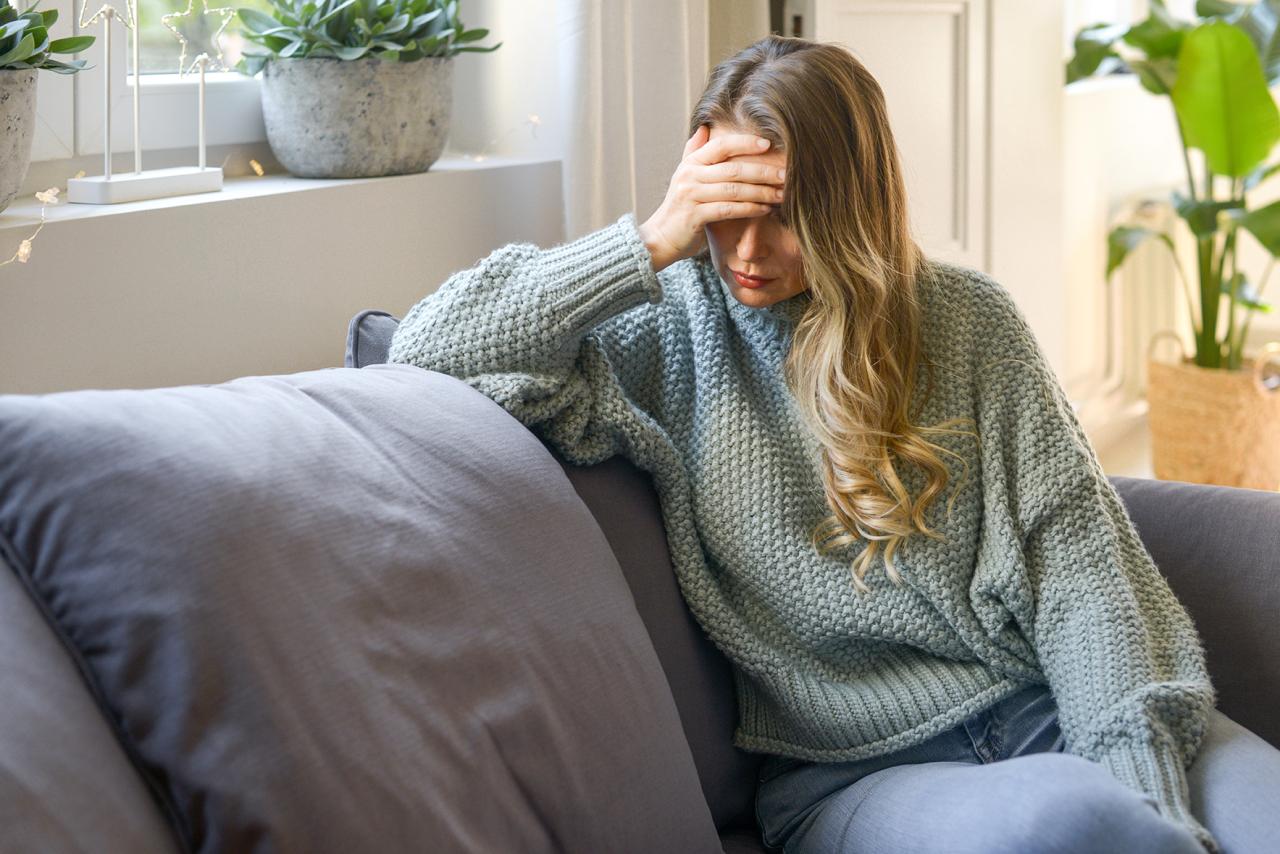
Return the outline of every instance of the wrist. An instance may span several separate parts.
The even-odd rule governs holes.
[[[659,272],[672,264],[676,259],[672,257],[664,242],[657,236],[656,230],[646,221],[638,227],[639,234],[650,256],[652,267],[655,273]]]

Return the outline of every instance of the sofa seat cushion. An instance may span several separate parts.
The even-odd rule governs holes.
[[[221,385],[0,397],[0,551],[67,646],[131,760],[166,802],[181,839],[193,850],[364,851],[720,851],[718,839],[670,691],[619,567],[599,527],[543,444],[496,404],[458,380],[405,364],[237,379]]]

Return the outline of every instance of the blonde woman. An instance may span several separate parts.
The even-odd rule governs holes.
[[[455,375],[491,397],[575,464],[588,465],[622,453],[654,477],[681,592],[704,631],[733,664],[739,715],[734,744],[762,755],[756,811],[765,845],[791,852],[1135,852],[1264,851],[1280,834],[1280,751],[1219,713],[1197,630],[1146,552],[1022,314],[1003,287],[977,271],[925,257],[911,236],[905,188],[881,89],[859,60],[839,46],[771,35],[715,67],[692,117],[686,146],[661,207],[640,224],[630,212],[594,233],[548,249],[512,243],[451,278],[408,312],[393,336],[390,359]],[[1195,805],[1214,804],[1207,827]]]

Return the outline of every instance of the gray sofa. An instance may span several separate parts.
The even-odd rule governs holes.
[[[451,415],[502,422],[500,410],[460,383],[404,366],[382,365],[396,319],[383,311],[365,311],[350,321],[346,360],[346,384],[330,384],[323,374],[253,380],[212,389],[0,397],[0,756],[0,851],[371,850],[499,850],[448,818],[475,815],[477,792],[494,794],[485,822],[510,822],[507,838],[529,840],[519,850],[637,850],[668,822],[683,841],[664,850],[762,852],[753,805],[760,758],[732,746],[735,713],[730,665],[703,635],[682,601],[671,566],[657,499],[647,475],[620,457],[583,469],[530,442],[511,457],[521,467],[508,482],[493,479],[513,436],[511,425],[461,432]],[[341,504],[253,525],[281,502],[295,504],[317,484],[272,461],[306,459],[307,452],[281,444],[242,471],[235,464],[254,445],[254,417],[274,395],[342,417],[324,441],[362,430],[380,443],[356,480],[327,483],[325,490],[351,493],[350,510],[427,473],[466,496],[492,494],[494,506],[469,508],[477,527],[495,507],[510,508],[527,492],[529,519],[513,520],[519,538],[486,540],[487,554],[509,558],[512,571],[548,573],[550,615],[567,597],[592,595],[596,612],[618,609],[571,631],[625,639],[602,663],[623,662],[628,685],[654,675],[670,689],[639,714],[608,732],[618,755],[637,767],[633,786],[661,787],[697,802],[686,815],[644,813],[664,809],[661,792],[603,790],[626,780],[627,769],[594,768],[594,793],[565,768],[560,777],[537,775],[560,754],[544,747],[570,731],[549,725],[537,744],[508,729],[488,699],[465,700],[457,691],[513,676],[477,680],[449,670],[447,695],[393,695],[391,704],[332,714],[345,683],[323,681],[346,666],[346,682],[363,679],[371,662],[413,663],[452,637],[434,637],[408,656],[393,648],[361,649],[364,631],[382,632],[389,617],[445,621],[453,607],[447,597],[431,612],[398,610],[398,602],[422,588],[389,583],[404,566],[381,554],[422,554],[437,590],[460,581],[438,563],[458,545],[411,539],[399,512],[425,507],[423,498],[343,525]],[[1145,542],[1202,633],[1223,712],[1273,744],[1280,745],[1280,495],[1251,490],[1113,477]],[[472,790],[459,783],[433,796],[433,810],[387,800],[422,773],[389,767],[421,746],[403,735],[373,740],[344,765],[314,764],[317,780],[337,766],[349,770],[340,792],[308,779],[306,766],[246,760],[227,715],[256,716],[258,706],[236,705],[241,694],[269,698],[277,720],[253,723],[297,755],[313,746],[304,724],[313,717],[352,727],[329,751],[394,719],[429,715],[447,724],[483,716],[482,742],[447,773],[513,771]],[[197,438],[203,442],[185,466],[229,446],[235,453],[186,493],[198,518],[233,511],[243,538],[188,533],[163,541],[162,573],[189,562],[192,571],[172,580],[142,569],[136,531],[180,529],[190,515],[166,495],[174,463]],[[361,408],[386,397],[346,395],[353,374],[386,383],[420,383],[450,405],[384,418]],[[561,497],[537,493],[528,477],[551,479],[539,456],[560,467],[585,510],[586,527],[545,530]],[[609,588],[606,571],[559,578],[555,543],[574,555],[597,536],[626,582]],[[97,480],[83,460],[57,460],[73,432],[80,447],[97,435],[116,435],[114,470]],[[599,821],[580,808],[593,800],[635,824],[603,844],[565,831]],[[273,536],[282,542],[319,513],[333,514],[333,542],[299,539],[264,557],[245,543]],[[357,610],[377,612],[342,621],[315,612],[358,599],[354,578],[366,567],[381,573]],[[200,597],[217,597],[241,617],[234,632],[201,621],[213,606]],[[342,840],[343,828],[363,819],[384,834],[375,848]],[[217,422],[218,437],[197,436],[210,406],[230,410],[253,395],[253,406]],[[585,664],[573,674],[595,673],[603,697],[582,697],[595,710],[622,684]],[[309,677],[253,671],[261,660],[307,663]],[[78,531],[85,515],[98,517],[93,543],[69,545],[59,534]],[[450,843],[398,835],[415,822],[449,833]],[[118,459],[131,446],[150,460],[140,475]],[[355,536],[366,537],[329,575],[323,568]],[[495,448],[496,469],[468,462],[486,442]],[[226,584],[183,587],[216,567]],[[460,614],[475,606],[469,590],[453,588]],[[165,519],[137,528],[140,511]],[[251,556],[265,569],[237,574]],[[626,635],[626,617],[636,614],[638,634]],[[293,792],[306,792],[311,801],[286,805]],[[387,766],[380,779],[368,769],[373,760]],[[178,418],[187,438],[165,430]],[[138,426],[154,410],[163,423]],[[505,638],[477,634],[477,646]],[[458,534],[440,527],[437,541]]]
[[[1280,493],[1119,476],[1111,477],[1150,552],[1200,629],[1223,713],[1276,746],[1280,746],[1280,592]],[[646,475],[619,456],[587,469],[569,465],[550,449],[593,514],[618,557],[670,683],[707,797],[727,851],[761,852],[753,806],[758,758],[730,745],[736,715],[729,664],[700,631],[680,597],[671,568],[657,502]],[[381,310],[368,310],[355,315],[349,328],[346,364],[357,367],[384,361],[397,318]]]

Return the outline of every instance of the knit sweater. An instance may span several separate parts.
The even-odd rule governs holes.
[[[1147,552],[1020,309],[1002,286],[981,272],[933,259],[920,283],[925,351],[938,373],[918,422],[928,426],[958,415],[975,419],[980,440],[944,433],[929,437],[969,463],[968,478],[955,455],[941,455],[952,479],[925,516],[946,541],[912,536],[893,555],[902,586],[885,576],[882,550],[865,575],[870,594],[853,589],[850,566],[865,539],[820,556],[809,542],[810,529],[826,515],[816,443],[783,379],[783,362],[795,323],[811,301],[807,292],[758,309],[737,302],[704,252],[656,272],[630,212],[600,230],[546,249],[518,241],[497,249],[473,267],[456,273],[409,310],[393,335],[389,359],[456,376],[495,401],[573,464],[590,465],[620,453],[653,476],[680,590],[704,632],[732,663],[739,715],[732,741],[741,749],[821,761],[853,760],[892,752],[926,740],[1032,683],[1049,685],[1069,752],[1103,763],[1121,782],[1153,798],[1162,814],[1189,827],[1211,852],[1218,846],[1191,814],[1185,771],[1198,752],[1216,697],[1197,630]],[[914,496],[925,482],[913,466],[897,471]]]

